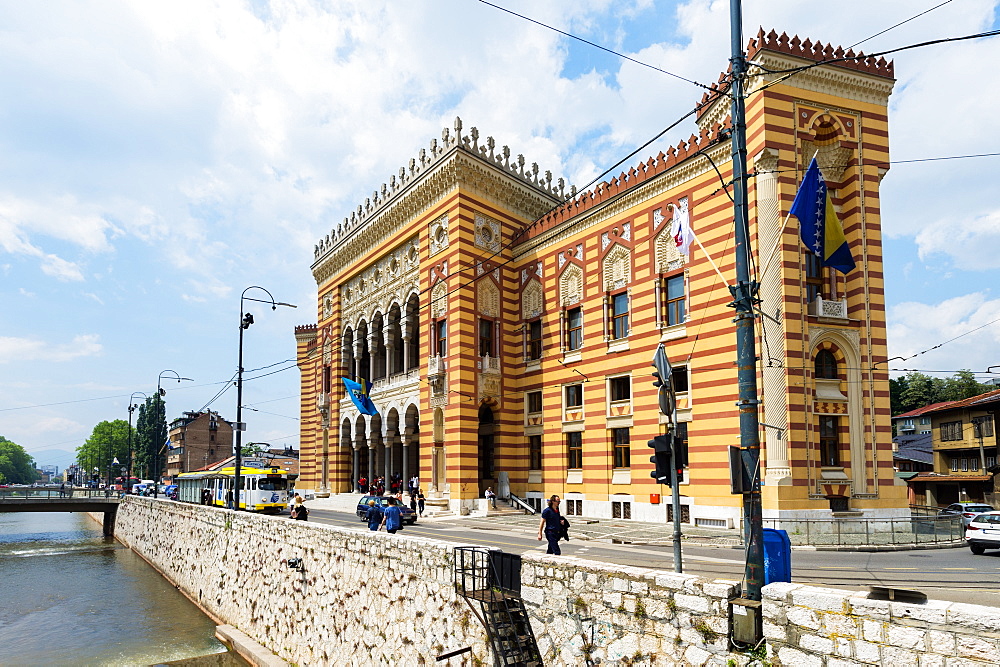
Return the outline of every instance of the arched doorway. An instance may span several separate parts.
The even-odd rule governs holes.
[[[495,455],[495,430],[496,426],[493,411],[489,406],[484,404],[479,410],[478,445],[478,462],[479,494],[482,495],[486,488],[491,487],[496,488]]]

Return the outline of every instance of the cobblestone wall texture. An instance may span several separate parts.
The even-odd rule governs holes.
[[[146,498],[126,498],[118,510],[116,537],[158,568],[171,582],[220,621],[234,626],[291,663],[302,665],[430,665],[445,651],[472,646],[464,664],[493,664],[485,630],[453,585],[453,544],[407,535],[352,529]],[[613,665],[747,665],[751,657],[728,649],[728,599],[734,595],[736,582],[531,553],[522,559],[522,595],[532,617],[532,626],[547,666],[594,664]],[[953,603],[914,605],[866,600],[864,594],[789,584],[765,586],[764,625],[768,658],[779,664],[840,666],[863,664],[978,665],[1000,663],[1000,609]],[[288,558],[303,558],[302,573],[286,567]]]

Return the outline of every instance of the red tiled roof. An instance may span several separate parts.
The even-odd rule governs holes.
[[[892,417],[893,420],[905,417],[913,417],[920,416],[928,412],[943,408],[946,406],[950,406],[955,401],[946,401],[944,402],[939,402],[918,408]]]

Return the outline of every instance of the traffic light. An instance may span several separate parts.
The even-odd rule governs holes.
[[[654,469],[649,475],[660,484],[670,485],[671,478],[672,440],[671,435],[658,435],[648,441],[648,445],[654,449],[654,455],[650,457],[650,462],[654,464]]]

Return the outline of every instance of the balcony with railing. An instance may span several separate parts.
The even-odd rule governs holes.
[[[395,373],[382,378],[376,379],[372,384],[371,390],[373,394],[384,391],[397,389],[409,385],[418,383],[420,378],[420,372],[419,368],[412,368],[407,371]]]
[[[846,299],[838,300],[829,300],[818,297],[808,304],[808,314],[817,317],[836,319],[848,319],[848,312]]]

